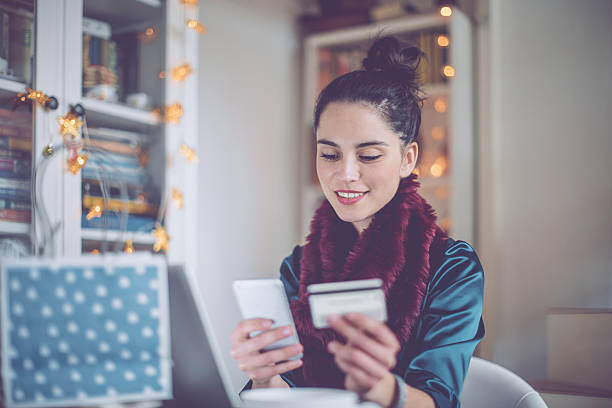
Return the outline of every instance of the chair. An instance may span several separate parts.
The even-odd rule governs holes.
[[[462,408],[547,408],[546,404],[537,391],[521,378],[506,368],[485,360],[476,357],[472,357],[460,398]]]

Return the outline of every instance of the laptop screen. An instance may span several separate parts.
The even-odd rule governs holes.
[[[203,302],[200,296],[195,279],[186,273],[182,267],[174,266],[168,266],[171,339],[171,349],[173,364],[172,370],[174,399],[163,402],[165,407],[209,407],[220,408],[240,406],[240,398],[234,391],[214,337],[209,319]]]

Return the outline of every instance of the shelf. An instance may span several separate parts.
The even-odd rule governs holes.
[[[151,231],[147,233],[143,232],[125,232],[114,230],[86,229],[85,227],[81,231],[82,240],[97,241],[122,242],[131,239],[134,244],[152,244],[156,241]]]
[[[20,234],[25,235],[30,233],[31,224],[28,223],[12,222],[0,220],[0,235],[11,234]]]
[[[6,92],[17,93],[26,91],[26,86],[24,83],[9,79],[0,75],[0,92]]]
[[[86,116],[88,121],[88,125],[94,124],[98,125],[102,124],[109,127],[124,128],[133,129],[143,125],[148,126],[156,126],[160,124],[160,120],[150,111],[135,108],[123,104],[107,102],[90,98],[82,98],[82,104],[86,110]]]
[[[117,30],[147,21],[160,19],[161,15],[162,2],[159,0],[125,0],[121,1],[111,0],[85,0],[83,8],[84,16],[107,22],[111,24],[114,33]]]

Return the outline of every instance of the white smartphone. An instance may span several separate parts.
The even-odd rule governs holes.
[[[274,325],[268,330],[283,326],[291,326],[293,329],[293,335],[278,341],[270,346],[263,349],[265,351],[277,349],[299,343],[299,340],[284,287],[280,279],[253,279],[251,280],[238,280],[233,282],[233,286],[234,294],[239,306],[241,313],[243,319],[262,318],[271,319]],[[301,358],[303,354],[300,354],[289,358],[293,360]],[[256,330],[249,335],[253,337],[261,332]]]

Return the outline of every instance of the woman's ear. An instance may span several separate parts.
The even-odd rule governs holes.
[[[401,167],[400,168],[400,177],[404,178],[409,176],[415,168],[418,156],[418,145],[415,141],[406,146],[403,150]]]

